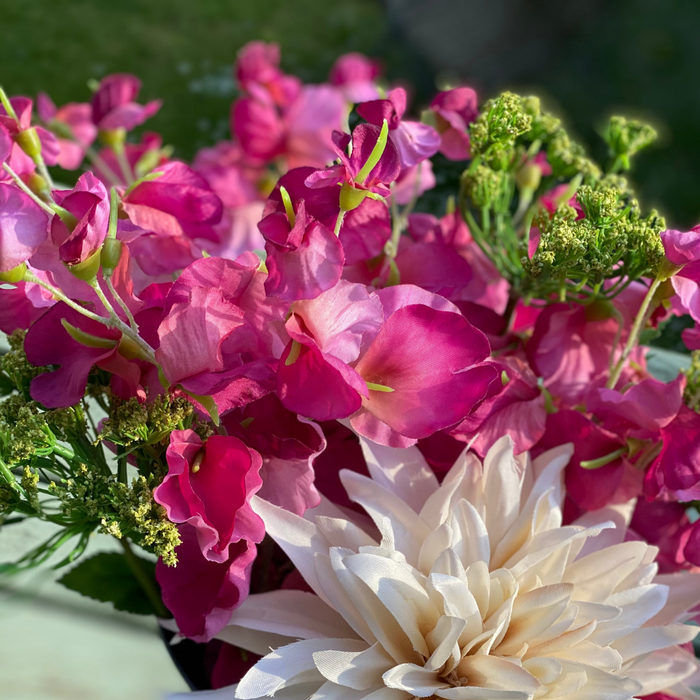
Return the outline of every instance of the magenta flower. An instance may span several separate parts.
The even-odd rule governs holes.
[[[25,349],[28,361],[35,366],[58,365],[59,368],[39,375],[32,380],[30,391],[32,398],[48,408],[62,408],[78,404],[84,396],[89,373],[93,366],[100,367],[122,381],[121,386],[129,390],[126,395],[120,392],[122,399],[137,395],[141,377],[141,371],[137,363],[128,360],[119,353],[121,332],[87,318],[60,301],[45,312],[30,328],[25,339]],[[79,342],[70,335],[61,321],[67,321],[71,326],[92,337],[91,347]]]
[[[47,165],[56,165],[60,148],[55,136],[41,126],[32,127],[32,120],[33,102],[30,98],[20,96],[10,98],[10,102],[17,116],[17,120],[10,116],[2,105],[0,105],[0,127],[4,127],[15,142],[10,157],[10,165],[16,173],[23,175],[33,173],[35,168],[34,160],[25,153],[17,142],[21,137],[22,132],[34,130],[41,146],[41,156]],[[7,175],[3,169],[0,179],[6,179]],[[0,160],[7,160],[6,156]],[[0,142],[5,140],[1,137]]]
[[[265,249],[267,253],[266,264],[269,273],[264,287],[267,294],[289,301],[313,298],[336,285],[342,274],[344,259],[342,244],[332,231],[307,215],[304,200],[297,201],[292,223],[286,213],[274,212],[262,219],[258,226],[266,241]]]
[[[42,208],[27,195],[13,185],[0,183],[0,272],[6,272],[27,261],[36,251],[47,238],[49,218]]]
[[[685,312],[689,313],[696,322],[700,320],[700,225],[687,232],[669,230],[662,232],[661,236],[664,246],[666,257],[670,263],[678,268],[676,273],[671,279],[673,287],[678,297],[677,303]]]
[[[93,96],[92,101],[92,121],[100,130],[109,131],[122,128],[129,131],[142,124],[158,112],[162,104],[162,100],[155,100],[143,105],[139,104],[135,101],[141,88],[141,81],[135,76],[128,74],[112,74],[103,78]]]
[[[263,485],[259,473],[262,463],[260,455],[235,437],[213,435],[203,442],[193,430],[178,430],[171,433],[169,446],[166,453],[168,472],[163,481],[154,491],[154,499],[164,507],[171,522],[188,524],[195,528],[199,545],[204,558],[222,564],[229,559],[231,545],[243,540],[258,543],[265,536],[263,523],[250,507],[250,499]]]
[[[169,161],[162,149],[162,136],[153,132],[144,132],[139,143],[127,142],[123,144],[124,158],[129,164],[131,171],[136,173],[138,161],[146,161],[151,164],[155,163],[155,167],[163,165]],[[109,168],[109,172],[103,170],[98,166],[93,164],[92,169],[94,173],[106,186],[121,185],[126,189],[128,186],[115,152],[112,148],[106,147],[99,151],[100,162]]]
[[[343,93],[348,102],[354,104],[377,99],[379,95],[375,82],[380,72],[380,67],[377,61],[372,60],[357,51],[341,55],[332,66],[329,77],[331,84],[339,88]]]
[[[541,439],[545,432],[547,416],[544,396],[533,373],[523,361],[514,356],[505,358],[493,364],[497,370],[506,375],[507,379],[505,386],[496,380],[490,387],[490,392],[497,391],[495,395],[487,399],[450,433],[469,444],[482,458],[497,440],[504,435],[508,435],[513,439],[515,455],[528,451]]]
[[[427,191],[433,189],[436,185],[436,179],[433,170],[432,161],[426,160],[417,165],[409,168],[403,168],[393,187],[392,197],[399,205],[405,205],[412,201],[414,197],[418,198]]]
[[[366,197],[358,207],[348,212],[344,218],[340,231],[339,239],[343,247],[346,267],[375,257],[381,254],[385,244],[391,235],[391,221],[387,207],[381,202]],[[280,191],[280,187],[285,187],[292,202],[296,203],[300,198],[304,200],[306,213],[329,229],[333,230],[340,210],[340,188],[326,187],[315,189],[308,187],[305,183],[306,179],[318,171],[310,167],[291,170],[282,177],[268,199],[264,212],[264,217],[275,211],[285,213]]]
[[[234,74],[243,90],[265,101],[269,100],[281,107],[287,106],[297,97],[301,89],[301,82],[294,76],[286,75],[279,69],[280,57],[280,49],[278,44],[259,41],[250,41],[239,51],[234,69]]]
[[[0,164],[1,164],[8,160],[12,152],[13,145],[13,141],[9,131],[3,124],[0,124]]]
[[[363,396],[361,410],[350,419],[355,431],[377,442],[403,447],[459,422],[486,398],[489,387],[499,374],[494,367],[483,363],[490,355],[490,347],[484,334],[469,324],[453,305],[442,298],[409,285],[400,285],[373,293],[383,305],[385,322],[354,368],[370,388],[369,396]]]
[[[467,126],[476,119],[478,112],[478,103],[476,93],[472,88],[461,87],[439,93],[433,100],[429,108],[436,113],[436,127],[441,137],[440,152],[451,160],[464,160],[470,157],[470,144]]]
[[[84,103],[70,103],[58,108],[46,93],[39,93],[37,100],[37,109],[40,119],[55,133],[59,147],[57,164],[64,169],[71,170],[77,169],[81,164],[84,158],[86,149],[91,146],[97,135],[97,129],[92,120],[92,108],[90,104]]]
[[[700,224],[687,232],[682,232],[674,230],[668,230],[664,231],[660,234],[664,247],[666,258],[675,265],[682,266],[696,262],[700,259]]]
[[[315,171],[306,178],[305,183],[310,188],[323,188],[343,184],[364,194],[371,192],[386,198],[390,194],[389,185],[398,178],[401,167],[401,162],[398,150],[392,141],[388,141],[376,165],[367,173],[363,171],[380,137],[380,128],[370,124],[361,124],[353,130],[352,136],[337,131],[332,134],[336,157],[342,162],[328,169]],[[351,156],[347,156],[347,149],[352,140]]]
[[[45,312],[47,307],[52,306],[55,302],[48,292],[37,284],[25,282],[13,283],[12,288],[7,288],[0,290],[2,302],[0,306],[0,331],[9,335],[18,329],[26,330]],[[43,274],[40,270],[35,272],[39,277]]]
[[[365,102],[357,107],[357,113],[370,123],[380,127],[386,119],[389,127],[389,137],[396,146],[400,154],[402,167],[407,168],[414,166],[432,156],[438,151],[441,141],[440,135],[429,125],[412,121],[402,121],[406,108],[406,91],[402,88],[397,88],[388,93],[387,99]]]
[[[615,493],[622,481],[626,466],[625,461],[619,451],[627,446],[620,437],[596,424],[585,415],[576,410],[562,410],[547,416],[545,433],[532,452],[533,457],[547,450],[567,442],[573,443],[574,453],[566,468],[565,477],[567,494],[580,509],[587,510],[596,510],[613,501]],[[586,469],[581,463],[602,459],[611,456],[608,462],[594,469]]]
[[[382,307],[378,299],[370,296],[362,285],[341,281],[336,286],[313,299],[294,303],[292,314],[286,324],[286,329],[292,340],[281,357],[277,375],[279,396],[286,408],[300,414],[319,420],[330,420],[348,416],[360,408],[361,402],[360,396],[368,391],[363,380],[348,364],[357,360],[364,339],[377,333],[383,320]],[[313,385],[318,389],[308,391]]]
[[[77,221],[70,229],[57,213],[51,221],[51,239],[58,252],[59,259],[66,264],[73,265],[86,261],[100,249],[107,235],[109,222],[110,207],[108,194],[103,184],[91,172],[82,174],[73,190],[54,190],[53,195],[56,203],[74,216]]]
[[[251,568],[256,556],[256,547],[253,542],[243,539],[229,546],[229,557],[223,564],[209,560],[202,556],[198,542],[196,529],[189,525],[182,525],[178,528],[182,543],[176,550],[178,565],[171,568],[159,560],[156,565],[156,578],[161,588],[164,603],[173,615],[181,633],[195,641],[204,642],[211,640],[229,621],[233,610],[241,604],[249,593]]]

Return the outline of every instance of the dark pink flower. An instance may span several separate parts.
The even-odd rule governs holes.
[[[664,231],[660,234],[664,247],[666,258],[675,265],[683,266],[700,260],[700,224],[687,232],[682,232],[674,230],[668,230]]]
[[[288,301],[313,298],[334,286],[341,277],[344,260],[342,244],[332,231],[306,214],[304,199],[296,201],[294,222],[292,226],[286,213],[274,212],[262,219],[258,226],[266,241],[265,249],[267,253],[266,263],[268,275],[265,285],[267,294]]]
[[[358,177],[368,160],[380,136],[380,128],[370,124],[361,124],[353,130],[352,136],[337,131],[332,134],[335,147],[335,153],[341,163],[325,170],[318,170],[307,177],[305,183],[310,188],[323,188],[341,184],[345,184],[356,190],[375,193],[385,197],[390,194],[389,185],[399,176],[401,165],[400,156],[395,145],[389,139],[377,164],[358,182]],[[352,142],[352,154],[347,156],[347,147]]]
[[[409,168],[403,168],[392,189],[392,197],[399,205],[406,205],[414,199],[419,197],[427,191],[433,189],[436,185],[436,179],[433,170],[432,162],[429,160],[425,160],[418,164]]]
[[[234,69],[234,74],[242,89],[246,92],[264,101],[270,100],[280,107],[284,107],[291,103],[298,95],[301,88],[301,82],[294,76],[286,75],[279,69],[280,57],[280,49],[278,44],[259,41],[250,41],[239,51]]]
[[[176,430],[171,433],[169,446],[166,453],[168,472],[163,481],[154,491],[154,499],[164,507],[171,522],[188,524],[195,528],[199,545],[204,558],[222,564],[230,558],[229,547],[242,540],[259,543],[264,535],[264,526],[261,519],[252,510],[249,499],[263,486],[259,472],[263,461],[256,451],[250,449],[237,437],[214,435],[203,442],[193,430]]]
[[[496,369],[506,376],[505,385],[495,381],[490,390],[499,392],[485,401],[450,433],[469,444],[482,458],[497,440],[504,435],[510,435],[514,443],[514,452],[518,454],[530,450],[544,435],[547,417],[544,395],[538,386],[536,378],[528,366],[516,357],[507,357],[494,363]]]
[[[567,495],[583,510],[596,510],[613,501],[617,489],[621,484],[626,467],[624,459],[618,451],[626,446],[623,440],[618,436],[597,425],[585,415],[575,410],[562,410],[547,416],[545,434],[532,451],[534,457],[547,450],[568,442],[573,443],[574,452],[566,468],[565,477]],[[594,469],[587,469],[580,465],[583,462],[602,459],[611,455],[609,462]]]
[[[139,143],[125,142],[124,147],[124,158],[129,164],[131,171],[139,178],[151,171],[151,170],[168,162],[167,151],[162,148],[162,138],[159,134],[152,132],[144,132]],[[105,147],[99,151],[100,166],[93,164],[92,169],[96,176],[107,186],[115,185],[127,188],[128,184],[124,179],[124,174],[113,148]],[[148,165],[144,170],[143,164]]]
[[[23,192],[13,185],[0,183],[0,272],[6,272],[27,261],[36,251],[47,238],[49,218],[42,208]]]
[[[662,449],[657,459],[647,473],[645,487],[646,493],[650,496],[657,496],[661,490],[676,492],[680,500],[694,500],[694,496],[685,498],[682,492],[692,489],[697,492],[696,486],[700,480],[700,414],[682,405],[674,420],[660,430]]]
[[[144,105],[139,104],[135,101],[141,88],[141,81],[135,76],[128,74],[112,74],[103,78],[93,96],[92,101],[92,121],[100,130],[109,131],[121,128],[129,131],[140,125],[159,111],[162,101],[157,99]]]
[[[437,431],[455,424],[473,410],[487,395],[488,387],[499,375],[493,366],[481,364],[489,357],[490,349],[485,335],[470,325],[454,306],[445,300],[410,285],[401,285],[374,292],[384,308],[385,322],[354,368],[370,388],[369,396],[363,396],[361,410],[351,418],[352,425],[359,433],[377,442],[399,446],[406,446]],[[444,401],[446,395],[451,397],[449,402]]]
[[[659,500],[649,500],[640,498],[637,502],[629,528],[649,544],[660,548],[655,561],[659,564],[659,573],[671,573],[687,568],[685,550],[688,544],[691,548],[691,557],[693,547],[689,542],[693,528],[686,514],[686,507],[679,503]]]
[[[349,103],[359,103],[375,99],[379,96],[375,81],[380,72],[380,67],[377,61],[373,60],[358,52],[353,52],[342,55],[338,58],[331,69],[329,77],[331,84],[341,89]]]
[[[682,339],[688,349],[692,351],[700,349],[700,327],[696,321],[695,327],[684,329],[682,332]]]
[[[22,132],[33,130],[41,145],[41,156],[47,165],[55,165],[59,154],[59,145],[54,135],[41,126],[35,127],[31,125],[32,120],[33,102],[30,98],[20,96],[10,98],[10,102],[17,116],[17,121],[7,113],[4,107],[0,105],[0,126],[5,128],[15,142],[10,157],[10,165],[16,173],[23,175],[33,173],[35,165],[33,159],[24,153],[18,142],[22,137]],[[0,179],[6,179],[7,175],[3,169]]]
[[[0,289],[0,331],[9,335],[18,329],[26,330],[45,312],[47,307],[52,306],[56,300],[44,289],[37,284],[25,282],[19,282],[12,285],[12,288]],[[36,270],[35,274],[41,276],[43,272]]]
[[[387,207],[381,202],[366,197],[358,207],[348,212],[344,218],[340,231],[339,239],[343,247],[346,266],[376,257],[381,254],[385,244],[391,235],[391,221]],[[264,217],[273,212],[285,212],[279,188],[284,185],[293,203],[303,198],[306,212],[326,228],[333,230],[340,210],[340,188],[331,187],[311,188],[305,184],[306,179],[318,171],[310,167],[291,170],[282,177],[268,199],[264,212]]]
[[[58,365],[59,368],[42,374],[33,379],[31,385],[31,397],[48,408],[59,408],[71,406],[80,402],[84,395],[89,373],[93,366],[97,366],[120,378],[130,392],[124,398],[136,395],[140,384],[141,371],[138,365],[122,356],[119,351],[121,332],[87,318],[60,301],[52,307],[31,326],[25,339],[25,349],[28,361],[35,366]],[[75,340],[61,323],[63,319],[74,327],[96,339],[94,343],[97,347],[89,347]]]
[[[58,214],[54,215],[51,224],[51,240],[56,247],[60,260],[69,265],[74,265],[85,261],[100,249],[108,232],[110,210],[109,197],[104,185],[91,172],[82,174],[73,190],[54,190],[53,195],[56,202],[76,218],[77,223],[70,229]]]
[[[81,164],[84,158],[86,149],[91,146],[97,135],[97,128],[92,121],[92,108],[90,104],[84,103],[69,103],[58,108],[46,93],[39,93],[37,100],[37,110],[41,119],[56,136],[60,150],[58,155],[57,164],[64,169],[71,170],[77,169]]]
[[[322,167],[336,156],[332,139],[333,132],[341,127],[345,106],[342,98],[338,92],[329,86],[317,86],[309,85],[303,87],[297,96],[282,113],[274,103],[253,96],[241,98],[232,104],[231,129],[248,157],[267,161],[279,157],[284,157],[289,168],[308,166]]]
[[[478,103],[476,93],[472,88],[461,87],[439,93],[433,100],[429,108],[436,113],[436,127],[441,137],[440,152],[451,160],[464,160],[470,157],[469,138],[467,127],[478,116]]]
[[[405,89],[397,88],[388,93],[387,99],[365,102],[358,106],[357,113],[370,123],[380,127],[387,120],[389,131],[389,137],[396,146],[399,152],[403,168],[410,168],[432,156],[437,152],[441,142],[440,136],[431,126],[419,122],[407,121],[402,120],[405,112],[407,99]]]
[[[189,525],[180,525],[179,530],[182,543],[176,550],[178,561],[177,567],[169,567],[159,560],[156,566],[156,577],[162,592],[163,602],[173,615],[181,633],[195,641],[204,642],[211,640],[229,621],[233,610],[241,604],[249,593],[251,568],[256,556],[256,545],[243,538],[229,547],[229,557],[223,564],[204,558],[201,553],[195,528]]]
[[[11,154],[13,146],[13,141],[9,131],[3,124],[0,124],[0,164],[1,164],[8,160]]]

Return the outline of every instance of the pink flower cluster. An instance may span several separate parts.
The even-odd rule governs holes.
[[[242,93],[231,109],[231,139],[199,152],[192,166],[171,159],[156,133],[129,142],[127,134],[157,112],[161,102],[137,103],[140,82],[129,74],[104,77],[89,104],[55,105],[43,94],[35,116],[30,98],[13,97],[0,116],[0,272],[7,283],[0,293],[0,330],[28,329],[24,346],[29,363],[50,368],[32,381],[31,397],[50,409],[80,403],[93,367],[109,373],[113,395],[149,403],[165,391],[186,397],[219,431],[203,442],[192,429],[172,432],[167,451],[168,472],[154,494],[182,535],[178,567],[157,566],[163,597],[184,636],[208,641],[224,626],[249,589],[251,567],[265,530],[249,504],[253,493],[300,515],[327,496],[341,503],[338,469],[367,470],[353,432],[392,448],[417,445],[439,476],[467,444],[481,456],[505,433],[511,436],[518,452],[538,453],[570,441],[575,453],[566,471],[567,517],[638,498],[631,532],[658,546],[666,572],[700,565],[700,529],[689,520],[684,503],[700,500],[700,415],[684,400],[685,377],[664,384],[646,371],[646,348],[635,346],[611,387],[610,376],[647,297],[647,286],[635,281],[613,300],[583,306],[556,302],[527,305],[515,296],[457,211],[438,216],[414,211],[417,197],[436,185],[430,158],[469,159],[469,125],[478,115],[476,94],[465,86],[438,94],[425,121],[407,120],[407,92],[380,88],[378,65],[355,53],[339,58],[324,85],[305,85],[280,69],[279,47],[254,41],[241,51],[234,71]],[[650,318],[654,326],[668,313],[688,313],[700,324],[700,230],[663,233],[670,281],[662,284],[666,299]],[[71,189],[56,188],[45,165],[78,168],[86,155],[91,166]],[[689,349],[700,348],[698,326],[684,335]],[[359,123],[351,132],[346,125],[354,104]],[[546,176],[551,170],[543,155],[533,160]]]

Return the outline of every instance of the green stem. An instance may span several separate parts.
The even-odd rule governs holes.
[[[638,342],[641,331],[647,320],[652,300],[661,282],[659,278],[654,279],[649,288],[635,319],[626,344],[620,357],[612,372],[606,385],[607,388],[614,388],[619,379],[627,359]]]
[[[628,452],[627,448],[623,447],[611,453],[599,458],[593,460],[581,461],[580,466],[585,469],[590,470],[594,470],[605,466],[622,456]]]
[[[131,311],[114,287],[112,282],[111,275],[104,274],[104,279],[111,294],[125,314],[129,322],[130,327],[134,333],[138,333],[138,327]]]
[[[338,214],[335,225],[334,232],[335,236],[339,236],[342,225],[345,217],[346,211],[341,209]]]
[[[40,174],[44,179],[48,185],[51,190],[55,189],[55,185],[44,160],[40,153],[34,161],[38,169]]]
[[[144,571],[138,558],[134,553],[127,539],[122,537],[119,541],[123,548],[126,561],[128,565],[142,589],[151,603],[157,616],[160,618],[166,619],[171,617],[170,613],[165,607],[155,581]]]

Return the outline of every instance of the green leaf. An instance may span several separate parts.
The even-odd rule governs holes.
[[[144,615],[155,614],[153,607],[128,565],[123,554],[116,553],[100,553],[82,562],[57,581],[67,588],[88,597],[104,602],[111,602],[117,610]],[[139,557],[142,568],[155,578],[155,563]]]

